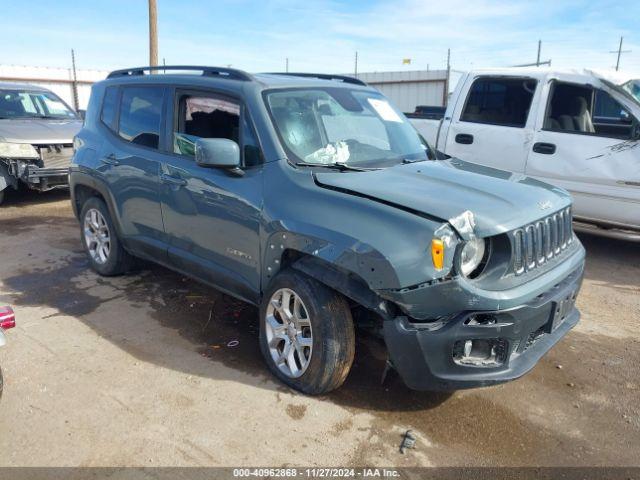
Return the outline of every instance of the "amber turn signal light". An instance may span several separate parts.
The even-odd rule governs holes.
[[[444,251],[445,249],[443,241],[439,239],[432,239],[431,248],[431,252],[433,264],[436,270],[442,270],[444,265]]]

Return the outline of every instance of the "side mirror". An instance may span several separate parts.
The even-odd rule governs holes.
[[[82,120],[84,120],[86,116],[86,110],[79,109],[81,110],[77,110],[77,114],[79,115]]]
[[[240,149],[238,144],[231,140],[223,138],[199,138],[195,143],[195,157],[196,163],[200,166],[210,168],[218,168],[239,169],[240,163]]]

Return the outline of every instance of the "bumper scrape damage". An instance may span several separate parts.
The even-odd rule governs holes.
[[[561,260],[550,269],[521,283],[502,290],[488,290],[462,276],[449,276],[439,281],[395,291],[380,292],[381,296],[398,306],[403,314],[383,321],[383,334],[391,362],[409,388],[420,390],[454,390],[492,385],[516,379],[531,370],[544,354],[578,323],[580,315],[574,304],[582,283],[585,253],[584,249],[572,232]],[[448,222],[463,240],[474,239],[472,212],[466,212]],[[438,315],[425,319],[427,313]]]

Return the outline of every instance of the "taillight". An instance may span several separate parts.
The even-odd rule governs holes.
[[[0,328],[5,329],[9,329],[15,327],[15,315],[11,307],[0,307]]]

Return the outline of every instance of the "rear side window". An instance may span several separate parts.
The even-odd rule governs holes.
[[[461,121],[515,127],[525,127],[537,82],[531,79],[481,78],[474,81],[461,117]]]
[[[159,145],[164,89],[157,87],[124,87],[122,91],[118,129],[119,136],[132,143],[150,148],[157,149]]]
[[[115,125],[117,106],[117,95],[118,91],[117,87],[108,87],[105,91],[102,107],[101,118],[102,122],[111,129],[115,131]]]

